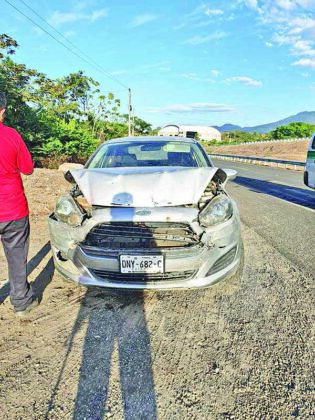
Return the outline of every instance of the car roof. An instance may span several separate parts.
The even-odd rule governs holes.
[[[139,141],[152,142],[170,141],[182,143],[197,143],[195,139],[191,138],[170,136],[127,136],[129,137],[118,138],[112,139],[104,142],[104,144],[113,143],[120,143],[136,141],[135,142]]]

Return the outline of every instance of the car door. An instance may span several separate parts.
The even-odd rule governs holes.
[[[315,134],[313,134],[312,138],[311,138],[307,155],[306,170],[308,174],[308,186],[311,188],[315,189]]]

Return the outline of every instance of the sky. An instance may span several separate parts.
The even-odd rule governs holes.
[[[113,92],[116,98],[121,99],[121,113],[128,113],[128,88],[130,88],[134,114],[157,127],[172,123],[177,124],[221,125],[227,123],[243,126],[252,126],[276,121],[303,111],[315,111],[315,0],[232,0],[228,1],[166,0],[0,0],[0,33],[6,33],[15,39],[20,46],[14,59],[46,74],[51,78],[57,78],[81,70],[99,82],[103,93]]]

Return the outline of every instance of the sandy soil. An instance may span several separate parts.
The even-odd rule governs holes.
[[[208,150],[210,153],[238,155],[243,156],[250,156],[265,157],[300,161],[305,162],[309,141],[300,141],[298,142],[291,142],[279,143],[273,142],[261,144],[257,144],[253,143],[245,145],[218,146],[214,147],[211,146]]]
[[[116,293],[97,288],[89,289],[65,282],[55,271],[50,253],[46,217],[53,207],[57,196],[68,188],[60,172],[38,169],[25,183],[31,211],[32,240],[28,267],[30,280],[41,299],[41,305],[31,313],[28,320],[20,321],[16,319],[8,298],[8,286],[4,283],[0,289],[0,402],[2,419],[104,419],[222,419],[311,417],[315,416],[314,369],[314,342],[313,279],[302,273],[286,258],[249,227],[244,227],[245,257],[245,272],[238,286],[227,282],[210,289],[193,291],[142,293]],[[2,281],[6,278],[4,255],[0,255]]]

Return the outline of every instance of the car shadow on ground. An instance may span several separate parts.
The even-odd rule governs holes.
[[[44,268],[40,272],[32,283],[34,289],[36,294],[39,298],[41,300],[45,289],[51,281],[54,273],[54,268],[53,259],[51,258]],[[35,270],[50,251],[50,242],[48,241],[36,254],[36,255],[29,260],[27,264],[27,274],[28,276]],[[0,289],[0,303],[1,305],[10,294],[10,288],[9,283],[7,280]]]
[[[233,182],[239,185],[244,186],[255,192],[267,194],[271,196],[279,198],[286,201],[306,207],[311,209],[315,209],[315,192],[313,191],[300,188],[293,187],[264,180],[257,179],[237,176]]]
[[[51,257],[48,262],[38,275],[34,281],[32,283],[33,288],[36,295],[39,299],[40,303],[42,300],[44,292],[47,287],[51,282],[53,278],[55,270],[54,262],[53,261],[53,257]]]
[[[75,337],[79,330],[87,323],[87,328],[84,340],[82,358],[74,410],[72,419],[99,419],[112,415],[113,408],[107,404],[109,393],[109,384],[113,369],[113,353],[117,347],[119,362],[119,387],[116,376],[114,380],[116,389],[120,387],[120,392],[124,412],[119,414],[126,419],[157,419],[157,414],[149,334],[146,323],[144,307],[144,298],[142,292],[116,292],[98,288],[88,290],[82,299],[79,313],[68,342],[66,356],[48,406],[47,418],[53,409],[69,355],[73,349]]]

